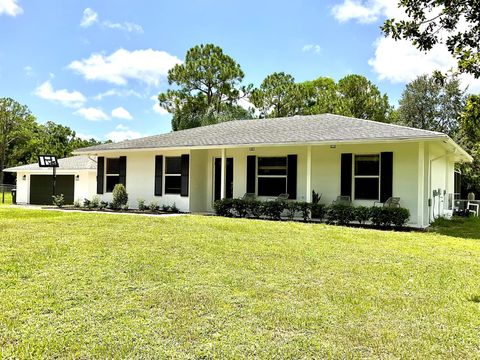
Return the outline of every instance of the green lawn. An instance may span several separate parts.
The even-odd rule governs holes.
[[[195,216],[169,217],[148,217],[24,210],[0,206],[0,321],[0,357],[33,358],[253,358],[480,358],[480,241],[468,237],[458,238],[431,233],[396,233],[297,223],[274,222]]]
[[[0,206],[6,204],[4,205],[8,205],[11,204],[12,200],[11,193],[9,192],[5,192],[4,197],[4,198],[2,198],[2,192],[1,194],[0,192]],[[4,200],[4,203],[2,203],[2,199],[5,199]]]

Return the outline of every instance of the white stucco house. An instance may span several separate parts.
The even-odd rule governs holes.
[[[96,193],[96,177],[97,161],[96,157],[84,155],[59,159],[59,166],[56,170],[56,194],[64,194],[65,199],[68,204],[72,204],[75,199],[91,199]],[[53,172],[52,168],[42,168],[37,163],[4,169],[4,172],[11,172],[16,173],[17,182],[16,184],[18,204],[32,204],[43,205],[52,203],[53,187]]]
[[[435,216],[452,213],[455,163],[472,161],[471,156],[445,134],[412,128],[328,114],[270,119],[239,120],[116,143],[105,144],[77,150],[75,154],[97,159],[96,180],[89,176],[89,192],[95,186],[95,191],[104,201],[110,201],[114,184],[124,183],[129,194],[130,207],[136,208],[138,199],[168,205],[175,203],[180,210],[187,212],[211,212],[216,199],[227,197],[241,197],[246,193],[254,193],[261,199],[288,192],[290,200],[311,201],[312,190],[322,194],[321,203],[330,203],[340,195],[350,196],[353,204],[370,206],[376,201],[384,201],[391,196],[400,197],[401,206],[408,208],[411,214],[410,226],[427,227]],[[19,199],[29,202],[27,191],[18,186]]]

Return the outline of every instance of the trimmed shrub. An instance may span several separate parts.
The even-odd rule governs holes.
[[[286,202],[280,201],[268,201],[263,203],[263,211],[264,215],[273,220],[281,220],[281,215],[284,210],[285,210],[286,206]]]
[[[100,203],[100,197],[96,195],[96,196],[93,197],[89,204],[88,208],[91,209],[95,209],[99,207]]]
[[[164,212],[169,212],[170,210],[170,206],[168,205],[163,204],[161,207],[161,210]]]
[[[355,219],[354,209],[351,205],[335,204],[331,204],[327,209],[327,214],[328,223],[333,224],[343,225],[347,225]]]
[[[307,202],[298,202],[299,210],[301,212],[304,222],[306,222],[309,220],[311,211],[312,204],[311,204]]]
[[[323,204],[316,203],[312,203],[311,206],[311,217],[315,219],[319,219],[321,221],[325,218],[326,212],[326,206]]]
[[[59,194],[61,195],[52,196],[52,198],[53,204],[59,208],[62,208],[65,204],[65,199],[63,194]]]
[[[78,199],[74,201],[74,207],[76,208],[80,208],[82,205],[81,201],[82,200]]]
[[[227,217],[231,217],[233,216],[232,212],[233,208],[233,203],[232,199],[223,199],[219,200],[216,200],[213,205],[214,210],[217,215]]]
[[[261,201],[257,200],[246,200],[248,212],[249,215],[257,219],[261,217],[263,214],[263,205]]]
[[[145,211],[148,209],[148,205],[147,207],[146,204],[145,200],[141,199],[138,199],[137,201],[138,205],[138,209],[141,211]]]
[[[390,211],[391,221],[393,225],[400,228],[405,226],[410,218],[410,213],[408,209],[399,207],[401,208],[390,208]]]
[[[299,203],[295,202],[289,202],[286,204],[287,216],[289,220],[293,220],[297,211],[301,210],[300,209]]]
[[[236,215],[242,218],[246,217],[248,214],[248,204],[246,200],[242,199],[232,199],[232,209]]]
[[[109,207],[109,203],[104,201],[100,201],[99,205],[98,206],[99,209],[101,210],[106,208]]]
[[[112,195],[113,196],[112,207],[115,210],[123,208],[128,202],[128,194],[124,185],[122,184],[116,184],[113,190]]]
[[[160,208],[157,202],[156,201],[152,201],[149,205],[148,207],[151,212],[155,212],[159,211]]]
[[[355,220],[359,222],[361,224],[365,224],[368,220],[369,222],[371,214],[371,210],[369,207],[363,206],[359,206],[354,209],[354,214]]]

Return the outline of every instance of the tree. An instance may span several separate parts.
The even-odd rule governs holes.
[[[168,81],[170,85],[174,84],[177,89],[170,89],[159,95],[160,106],[173,114],[172,125],[173,130],[178,130],[205,125],[207,123],[217,122],[225,118],[224,114],[229,114],[243,117],[247,113],[242,113],[238,108],[238,101],[249,94],[251,86],[241,86],[244,75],[239,64],[232,58],[224,53],[221,48],[212,44],[198,45],[188,50],[184,63],[175,65],[168,73]]]
[[[473,163],[469,164],[462,164],[458,167],[462,174],[462,189],[466,192],[475,192],[477,196],[480,196],[480,95],[470,95],[467,99],[464,109],[459,120],[459,142],[473,157]]]
[[[430,51],[436,44],[443,43],[447,46],[449,52],[457,59],[458,71],[473,74],[476,78],[480,77],[480,16],[480,2],[476,0],[448,1],[442,0],[419,0],[415,1],[407,0],[399,0],[398,5],[404,9],[409,18],[405,20],[391,19],[386,20],[382,27],[384,34],[396,40],[405,39],[411,41],[420,51]]]
[[[326,77],[320,77],[314,80],[308,81],[299,84],[301,93],[302,103],[301,113],[306,115],[315,114],[329,113],[348,116],[352,115],[345,100],[338,91],[337,85],[333,79]]]
[[[16,141],[20,141],[30,135],[29,130],[33,127],[32,123],[35,123],[35,119],[31,113],[27,106],[21,104],[10,98],[0,98],[0,184],[3,183],[4,175],[2,171],[5,167],[12,143]]]
[[[250,100],[260,112],[262,117],[279,117],[292,116],[298,114],[301,104],[301,94],[300,87],[295,82],[294,77],[283,72],[275,72],[264,79],[259,88],[253,90]]]
[[[461,90],[459,80],[455,78],[448,79],[443,83],[436,81],[435,77],[427,75],[421,75],[407,85],[399,102],[400,104],[397,116],[397,123],[408,126],[429,130],[443,132],[456,139],[458,128],[458,119],[463,109],[465,102],[465,91]]]
[[[339,80],[337,87],[338,91],[343,98],[345,108],[342,111],[346,112],[343,115],[351,116],[362,119],[367,119],[382,122],[389,122],[392,109],[389,103],[388,97],[386,94],[382,95],[378,88],[364,76],[358,75],[349,75]]]

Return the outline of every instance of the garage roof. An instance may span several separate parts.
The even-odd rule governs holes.
[[[96,158],[90,156],[84,155],[79,156],[75,156],[61,159],[59,159],[59,170],[96,170],[97,166]],[[35,171],[48,170],[48,168],[40,168],[37,162],[33,164],[31,164],[14,167],[8,168],[2,171],[6,172]]]

